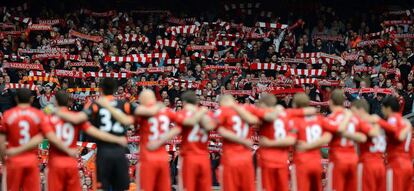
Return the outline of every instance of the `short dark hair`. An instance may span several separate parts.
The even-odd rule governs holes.
[[[105,79],[101,80],[100,86],[101,86],[103,94],[106,95],[110,95],[114,94],[115,90],[116,92],[117,86],[117,81],[115,79],[109,78],[103,78]]]
[[[361,109],[361,108],[365,110],[368,114],[370,110],[370,106],[368,102],[364,99],[358,99],[360,100],[356,100],[352,102],[352,107],[356,107],[357,109]]]
[[[184,102],[191,104],[197,104],[198,102],[197,96],[194,91],[188,91],[184,92],[181,96],[181,100]]]
[[[277,101],[276,97],[274,95],[265,93],[266,94],[262,94],[259,100],[259,103],[261,103],[267,106],[267,107],[271,107],[276,105]]]
[[[398,99],[394,96],[387,96],[383,99],[382,104],[384,107],[388,108],[390,107],[393,112],[398,112],[400,109],[400,105]]]
[[[31,101],[32,94],[30,90],[26,88],[21,88],[16,90],[16,101],[19,103],[30,103]]]
[[[56,100],[58,105],[61,106],[69,106],[70,98],[69,94],[64,91],[60,90],[62,91],[58,91],[55,95]]]
[[[330,99],[333,105],[338,106],[343,106],[345,100],[345,96],[343,91],[339,89],[335,89],[332,93]]]
[[[298,108],[303,108],[309,106],[310,99],[308,95],[304,93],[298,93],[296,94],[295,94],[293,98],[293,102],[296,106]]]

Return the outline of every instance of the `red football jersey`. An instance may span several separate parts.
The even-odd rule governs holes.
[[[181,136],[182,134],[182,140],[180,149],[180,153],[182,156],[189,155],[207,155],[209,154],[208,145],[208,132],[198,124],[195,125],[191,127],[185,127],[182,125],[185,119],[193,117],[195,113],[190,112],[184,109],[178,112],[177,113],[176,119],[177,127],[178,127],[182,129]],[[206,115],[210,115],[212,114],[208,114]]]
[[[334,134],[333,138],[329,145],[330,146],[329,155],[330,159],[333,160],[355,161],[359,160],[357,155],[354,141],[348,139],[336,134]],[[360,132],[368,134],[370,127],[367,123],[363,123],[358,117],[354,116],[350,119],[349,123],[345,130],[352,133],[356,132]],[[344,110],[340,110],[330,114],[327,119],[329,119],[338,126],[340,122],[344,119]],[[337,133],[334,130],[333,133]]]
[[[389,159],[398,158],[405,158],[410,159],[410,154],[409,156],[410,151],[411,133],[408,134],[407,138],[403,141],[399,141],[398,139],[400,132],[404,129],[406,125],[400,113],[394,113],[394,114],[390,116],[387,120],[388,121],[382,120],[380,120],[379,123],[384,129],[386,133],[387,141],[387,151],[388,157]]]
[[[243,138],[247,138],[251,136],[251,132],[249,130],[249,125],[244,121],[241,118],[236,111],[231,108],[227,107],[222,107],[216,111],[216,115],[218,126],[234,132],[238,137]],[[237,158],[244,159],[247,157],[251,157],[252,155],[251,149],[237,143],[224,139],[222,148],[223,150],[223,158],[230,157],[233,159]]]
[[[292,132],[292,125],[288,118],[282,116],[272,122],[263,122],[259,130],[259,136],[267,138],[273,140],[283,139],[289,136],[293,137],[297,136]],[[288,162],[289,147],[283,147],[279,148],[271,147],[260,147],[258,151],[258,156],[261,162],[265,165],[270,165],[275,167],[282,166],[286,166]]]
[[[302,141],[307,143],[311,143],[316,140],[320,139],[324,132],[329,131],[337,131],[337,125],[324,117],[320,115],[312,115],[314,116],[298,117],[293,119],[293,126],[296,130],[297,136],[297,141]],[[294,151],[294,162],[305,163],[310,160],[315,160],[313,159],[321,160],[321,157],[319,147],[314,149],[310,150],[302,152],[303,151]]]
[[[79,125],[74,125],[70,123],[66,122],[62,119],[55,115],[49,115],[51,116],[47,116],[46,120],[50,125],[43,127],[42,128],[44,132],[44,133],[53,132],[54,132],[59,139],[63,142],[65,146],[72,148],[77,148],[77,142],[79,138],[79,130],[81,130],[85,131],[91,126],[89,122],[85,122]],[[68,157],[66,153],[64,153],[58,149],[52,144],[50,147],[49,154],[49,158],[52,159],[55,157]],[[72,113],[76,113],[77,112],[73,112],[66,109],[62,112]]]
[[[139,131],[138,131],[140,138],[140,160],[163,160],[168,161],[168,155],[166,151],[165,147],[161,147],[154,151],[148,151],[147,146],[148,142],[152,141],[159,140],[162,135],[169,131],[171,122],[175,122],[175,114],[170,108],[165,108],[160,110],[157,114],[153,116],[148,118],[144,117],[138,117],[137,122],[139,126]]]
[[[8,148],[17,147],[28,143],[32,137],[42,132],[40,127],[49,125],[45,121],[45,115],[39,110],[35,108],[31,107],[20,107],[18,106],[6,111],[3,116],[2,125],[0,128],[0,133],[6,134],[8,144],[7,146]],[[25,157],[37,157],[37,148],[21,154],[17,156],[11,157],[9,159]],[[32,161],[26,161],[29,162],[34,162]]]
[[[383,161],[383,155],[386,149],[387,144],[386,139],[385,133],[381,128],[381,132],[379,136],[373,137],[368,137],[367,141],[364,143],[359,144],[360,154],[360,160],[363,161],[369,160],[373,159],[379,161]],[[370,125],[372,124],[368,124],[366,125]]]

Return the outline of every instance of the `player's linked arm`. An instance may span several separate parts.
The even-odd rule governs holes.
[[[4,160],[6,153],[6,135],[2,133],[0,133],[0,159],[3,163],[4,161]]]
[[[197,111],[196,111],[193,117],[187,118],[183,121],[183,126],[187,127],[191,127],[199,123],[203,116],[208,112],[207,108],[203,107],[202,107]]]
[[[233,104],[235,105],[231,105],[231,106],[238,114],[243,120],[249,124],[253,124],[251,125],[258,124],[260,122],[258,118],[259,117],[257,117],[239,105],[237,104]]]
[[[134,121],[133,117],[129,116],[120,110],[112,106],[104,96],[96,101],[96,103],[108,110],[111,113],[112,117],[123,125],[126,126],[130,125],[134,123]]]
[[[82,112],[75,112],[77,113],[69,112],[63,112],[59,110],[54,113],[59,117],[63,119],[65,121],[71,123],[75,125],[81,124],[83,122],[88,120],[88,117],[86,113]]]
[[[147,149],[151,151],[155,150],[162,146],[163,145],[168,141],[172,139],[176,136],[180,134],[183,131],[180,128],[176,127],[173,128],[168,131],[168,132],[161,136],[159,140],[150,141],[147,145]]]
[[[259,145],[266,147],[286,147],[294,145],[296,142],[296,138],[291,136],[286,136],[285,138],[276,140],[272,140],[268,138],[264,137],[260,137],[259,141]]]
[[[209,131],[213,130],[216,126],[216,124],[214,120],[209,116],[208,115],[204,115],[201,120],[200,123],[203,128],[208,131]]]
[[[404,141],[406,140],[408,135],[412,132],[412,126],[410,121],[404,118],[403,121],[404,119],[405,126],[398,135],[398,140],[400,141]]]
[[[86,134],[87,134],[100,140],[113,143],[118,144],[122,146],[126,147],[128,143],[126,137],[122,136],[117,136],[100,130],[93,126],[91,126],[85,130]]]
[[[64,145],[64,143],[58,138],[57,137],[54,132],[50,131],[45,134],[45,136],[49,141],[50,142],[57,148],[62,151],[66,153],[70,156],[73,157],[77,157],[77,151],[75,149],[71,149]]]
[[[10,148],[6,150],[6,155],[9,156],[13,156],[18,155],[22,153],[30,150],[37,147],[42,141],[43,140],[43,136],[39,133],[31,138],[29,142],[23,145],[16,147]]]
[[[305,151],[314,149],[322,147],[324,145],[328,144],[332,139],[332,134],[328,132],[325,132],[320,138],[310,143],[305,142],[303,141],[299,141],[296,146],[296,150],[301,151]]]
[[[238,137],[235,133],[231,131],[226,129],[223,127],[219,127],[217,132],[224,138],[233,142],[238,143],[247,147],[250,148],[252,147],[252,142],[251,140]]]

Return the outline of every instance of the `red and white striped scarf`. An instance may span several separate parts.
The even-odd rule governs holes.
[[[378,32],[370,33],[367,35],[370,37],[382,36],[382,35],[390,33],[394,31],[394,27],[390,26],[392,27],[390,27]]]
[[[111,17],[115,15],[116,13],[116,11],[114,10],[112,10],[104,12],[96,12],[86,9],[80,9],[80,13],[83,14],[89,15],[95,17]]]
[[[186,22],[193,24],[196,20],[196,18],[195,17],[187,18],[180,18],[170,17],[165,21],[167,22],[179,25],[184,25],[188,23]]]
[[[162,48],[163,46],[175,48],[177,49],[178,47],[178,42],[174,40],[162,39],[158,40],[157,40],[155,45],[154,47],[155,49]]]
[[[414,21],[412,20],[387,20],[383,22],[383,25],[387,26],[396,25],[410,25],[414,23]]]
[[[69,88],[65,90],[70,93],[77,92],[88,92],[92,91],[99,92],[100,90],[100,88]]]
[[[298,78],[300,79],[295,79],[294,82],[296,85],[311,84],[315,84],[317,83],[317,79],[315,78]]]
[[[29,31],[27,32],[34,31],[52,31],[52,27],[51,25],[43,24],[31,24],[33,25],[29,25],[27,29]]]
[[[32,91],[37,91],[37,85],[33,84],[28,84],[12,83],[8,83],[7,85],[6,83],[5,89],[19,89],[23,88],[28,89]]]
[[[188,45],[186,49],[189,51],[194,50],[215,50],[216,48],[216,46],[211,44],[207,45]]]
[[[250,68],[252,70],[268,70],[283,71],[287,71],[288,69],[288,67],[286,66],[282,66],[278,65],[275,63],[251,63]]]
[[[128,56],[105,56],[104,60],[106,61],[104,62],[144,62],[142,63],[150,62],[154,58],[168,58],[168,54],[166,53],[154,53],[150,54],[135,54]]]
[[[62,77],[79,78],[83,78],[85,77],[85,73],[83,72],[71,70],[65,70],[55,69],[57,70],[53,70],[50,75],[59,76],[57,77]]]
[[[395,37],[396,38],[411,39],[414,39],[414,34],[396,34],[394,35]]]
[[[362,47],[368,46],[377,45],[381,47],[385,46],[386,43],[387,45],[387,41],[383,39],[376,39],[372,40],[360,41],[357,45],[357,47],[361,48]]]
[[[262,22],[258,22],[257,21],[256,26],[263,28],[279,29],[287,29],[289,26],[287,24],[273,23]]]
[[[101,78],[127,78],[131,77],[131,74],[129,73],[121,73],[111,72],[107,73],[99,72],[88,72],[86,76],[88,77]]]
[[[200,87],[200,84],[194,81],[188,80],[184,80],[173,78],[167,78],[166,81],[168,85],[172,85],[176,86],[185,87],[190,89],[194,88],[196,89]]]
[[[321,69],[290,69],[290,75],[294,75],[294,76],[298,75],[315,76],[324,76],[327,74]]]
[[[208,65],[204,67],[204,70],[232,70],[241,71],[242,68],[237,66],[220,66],[212,65]]]
[[[143,35],[131,34],[120,34],[119,36],[118,34],[118,39],[122,41],[123,43],[128,42],[136,42],[149,43],[149,38]]]
[[[238,9],[250,9],[254,8],[258,9],[260,7],[261,3],[240,3],[238,4],[233,3],[229,4],[225,4],[224,7],[226,11]]]
[[[209,44],[217,46],[232,46],[232,47],[236,46],[236,42],[234,41],[212,41],[214,42],[210,42]]]
[[[151,73],[159,73],[170,72],[172,71],[172,67],[170,66],[166,67],[160,67],[144,68],[138,68],[136,72],[135,72],[136,74]]]
[[[185,25],[183,26],[172,26],[167,29],[167,33],[171,33],[174,36],[178,34],[195,34],[199,32],[199,28],[195,25]]]
[[[311,35],[313,40],[320,39],[324,41],[337,41],[342,42],[344,41],[344,37],[341,35],[332,35],[320,34]]]
[[[218,33],[216,36],[220,38],[226,37],[227,38],[239,38],[243,36],[240,34],[234,34],[222,33]]]

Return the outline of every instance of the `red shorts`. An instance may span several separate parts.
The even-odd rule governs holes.
[[[349,161],[340,161],[336,160],[329,163],[328,168],[327,176],[328,180],[327,186],[328,190],[343,191],[353,191],[357,190],[357,162]]]
[[[358,184],[357,186],[358,190],[367,191],[385,191],[386,186],[385,182],[386,182],[385,176],[386,172],[385,170],[385,166],[382,160],[380,161],[376,161],[370,160],[372,161],[365,161],[358,164]]]
[[[223,191],[255,191],[254,176],[254,171],[253,162],[251,158],[243,160],[223,161],[220,167],[220,176],[222,188]]]
[[[16,159],[6,161],[6,165],[4,166],[5,170],[3,176],[7,177],[5,181],[6,185],[2,185],[9,191],[19,191],[21,190],[39,191],[41,190],[40,183],[40,173],[38,161],[37,156],[34,160],[32,159],[29,160],[25,158],[14,158]],[[27,162],[31,160],[33,162]]]
[[[399,158],[395,158],[397,159],[390,160],[389,163],[386,174],[387,190],[398,191],[411,191],[412,187],[413,166],[410,160],[409,159]]]
[[[142,161],[137,164],[137,171],[136,175],[137,179],[137,183],[138,191],[166,191],[171,190],[171,183],[169,165],[168,161],[152,160],[154,161]]]
[[[271,190],[288,191],[289,189],[289,170],[287,165],[283,167],[275,167],[259,166],[257,170],[257,174],[258,190]]]
[[[70,190],[77,191],[82,191],[80,181],[79,170],[77,166],[77,162],[76,159],[69,158],[71,159],[69,160],[64,160],[66,161],[60,160],[56,162],[56,163],[52,161],[49,161],[47,172],[48,184],[47,182],[48,190],[52,191],[63,191],[68,189],[66,188],[70,188]]]
[[[292,167],[291,175],[292,181],[292,185],[293,189],[291,190],[306,191],[322,191],[322,175],[323,171],[321,163],[322,162],[318,159],[317,161],[309,161],[306,163],[295,163]]]
[[[179,165],[179,190],[194,191],[212,191],[212,178],[210,161],[208,155],[194,156],[184,156],[180,158]]]

